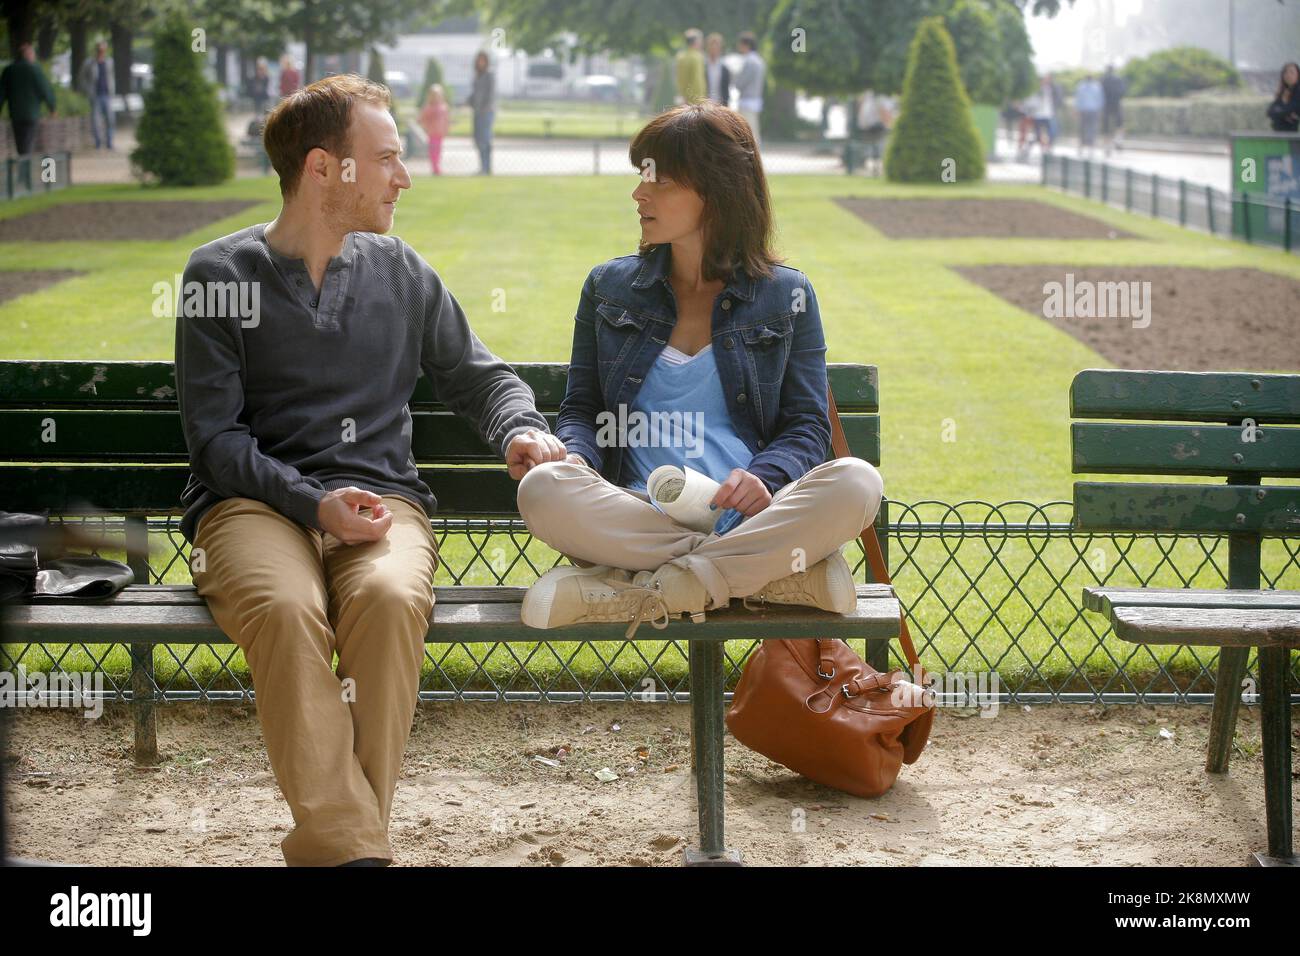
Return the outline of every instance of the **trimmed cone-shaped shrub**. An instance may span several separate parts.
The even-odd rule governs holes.
[[[986,175],[982,144],[972,119],[969,99],[960,79],[953,43],[939,16],[921,20],[910,47],[899,117],[892,130],[884,160],[886,179],[898,182],[935,182],[980,180]]]
[[[144,96],[144,112],[137,130],[137,147],[131,154],[131,162],[140,172],[156,178],[161,185],[182,186],[218,184],[232,178],[234,171],[234,153],[227,137],[222,110],[214,88],[203,75],[207,54],[193,51],[190,25],[178,13],[164,20],[154,38],[154,82]]]
[[[443,72],[439,61],[433,57],[428,57],[426,62],[422,86],[416,92],[415,99],[417,108],[423,108],[427,99],[429,89],[433,84],[443,84]],[[452,98],[451,92],[444,87],[444,94],[450,103]]]

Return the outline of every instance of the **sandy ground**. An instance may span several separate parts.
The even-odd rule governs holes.
[[[1230,775],[1210,776],[1203,769],[1210,708],[1054,706],[1002,707],[993,718],[944,708],[927,750],[886,795],[868,801],[816,786],[727,739],[727,842],[756,865],[1242,865],[1265,844],[1262,769],[1257,708],[1243,709]],[[679,865],[683,846],[695,839],[695,808],[689,764],[689,708],[662,704],[425,704],[417,715],[395,801],[391,834],[399,865]],[[159,711],[161,766],[137,770],[129,757],[130,713],[118,705],[95,722],[69,711],[19,710],[10,725],[11,774],[7,802],[11,854],[83,864],[275,865],[292,818],[274,780],[252,710],[221,705],[172,704]],[[610,767],[620,777],[602,784],[594,773]]]

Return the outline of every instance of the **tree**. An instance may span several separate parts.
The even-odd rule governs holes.
[[[429,57],[426,61],[422,85],[416,93],[416,108],[423,108],[427,99],[428,93],[432,85],[443,83],[443,72],[439,61],[433,57]]]
[[[650,101],[659,105],[672,101],[665,94],[671,81],[671,64],[663,61],[681,47],[683,31],[694,26],[706,32],[716,31],[731,39],[747,29],[761,39],[767,35],[770,17],[777,0],[713,0],[705,5],[696,0],[658,0],[650,4],[642,0],[477,0],[482,22],[489,30],[503,29],[505,46],[535,52],[553,44],[557,36],[568,32],[577,35],[574,55],[607,52],[617,55],[640,55],[646,57]],[[761,123],[763,131],[786,136],[799,124],[794,108],[794,89],[770,71]]]
[[[980,0],[958,0],[944,16],[945,26],[952,38],[963,83],[971,101],[1001,106],[1008,98],[1011,81],[1011,65],[1004,60],[999,25],[990,7],[996,5]]]
[[[410,17],[431,7],[428,0],[288,0],[276,7],[278,17],[289,35],[301,38],[306,47],[303,79],[306,84],[317,79],[316,57],[322,53],[342,53],[395,42],[398,29]]]
[[[1194,47],[1178,47],[1154,53],[1147,57],[1131,60],[1122,70],[1128,83],[1127,95],[1178,97],[1197,90],[1241,85],[1240,75],[1230,64],[1206,50]]]
[[[154,83],[145,96],[145,110],[137,130],[137,147],[131,154],[132,164],[143,173],[153,176],[163,185],[204,185],[222,183],[234,173],[234,154],[226,134],[223,115],[214,88],[204,76],[205,54],[192,51],[191,24],[180,13],[172,13],[164,21],[154,36]]]
[[[997,23],[1002,57],[1007,67],[1008,81],[1005,99],[1016,100],[1030,95],[1038,87],[1038,76],[1033,60],[1033,50],[1022,11],[1003,1],[994,7],[994,16]]]
[[[195,11],[195,22],[205,28],[207,45],[211,48],[238,49],[244,62],[253,63],[259,55],[273,61],[283,50],[289,38],[288,24],[284,6],[268,0],[202,0]],[[219,64],[218,68],[219,80],[222,68]]]
[[[785,85],[801,89],[812,95],[831,96],[854,96],[871,86],[875,49],[874,38],[880,35],[868,25],[872,4],[845,0],[781,0],[772,15],[768,39],[770,50],[769,64],[773,76]]]
[[[968,181],[982,179],[985,173],[983,148],[971,117],[969,99],[962,85],[953,44],[941,17],[931,17],[921,21],[910,48],[899,117],[893,129],[884,160],[886,178],[898,182]]]
[[[910,0],[905,4],[892,0],[781,0],[771,18],[772,72],[781,83],[821,96],[855,96],[868,88],[891,92],[901,89],[911,42],[920,21],[929,16],[942,16],[956,46],[961,72],[973,99],[1000,104],[1012,96],[1030,92],[1036,76],[1021,6],[1016,0]],[[801,50],[793,41],[799,30],[805,42]]]
[[[694,0],[580,0],[480,0],[475,4],[487,29],[503,28],[505,46],[536,52],[551,44],[559,34],[572,33],[578,37],[577,53],[609,52],[621,56],[651,53],[665,54],[682,46],[682,33],[692,26],[708,32],[715,30],[732,39],[745,29],[763,35],[775,0],[711,0],[707,4]]]

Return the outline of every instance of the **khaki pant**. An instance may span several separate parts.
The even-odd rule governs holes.
[[[218,625],[243,651],[252,673],[259,715],[274,776],[292,811],[295,827],[280,844],[287,864],[329,866],[364,857],[393,858],[387,834],[392,799],[418,696],[418,681],[433,602],[433,575],[437,565],[436,540],[423,509],[399,495],[383,495],[394,519],[387,535],[379,541],[347,546],[330,534],[303,527],[261,501],[239,497],[222,500],[203,516],[193,542],[204,563],[192,577]]]
[[[883,479],[869,462],[854,458],[837,458],[822,464],[775,492],[771,505],[721,536],[683,528],[651,505],[646,494],[616,486],[590,467],[567,462],[553,462],[532,468],[519,484],[518,510],[535,537],[582,565],[606,565],[633,571],[654,570],[669,562],[691,570],[710,593],[709,607],[725,607],[731,598],[752,596],[770,582],[817,563],[853,539],[876,518],[883,494]]]

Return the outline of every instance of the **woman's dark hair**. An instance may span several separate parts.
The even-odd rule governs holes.
[[[1289,62],[1284,64],[1281,70],[1278,90],[1275,98],[1280,98],[1287,89],[1287,85],[1285,77],[1288,68],[1295,67],[1297,71],[1297,81],[1292,88],[1300,86],[1300,64],[1293,62]]]
[[[477,73],[487,72],[490,68],[491,64],[489,54],[485,51],[481,50],[476,53],[474,61],[474,68]],[[478,67],[481,62],[482,68]]]
[[[674,107],[653,118],[632,140],[629,150],[630,163],[645,177],[652,169],[654,174],[693,189],[703,200],[700,225],[703,239],[702,278],[709,281],[729,279],[737,266],[753,279],[771,277],[772,266],[783,261],[772,249],[773,222],[770,196],[758,149],[749,125],[738,112],[708,100]],[[655,247],[642,241],[638,250],[644,255]]]

